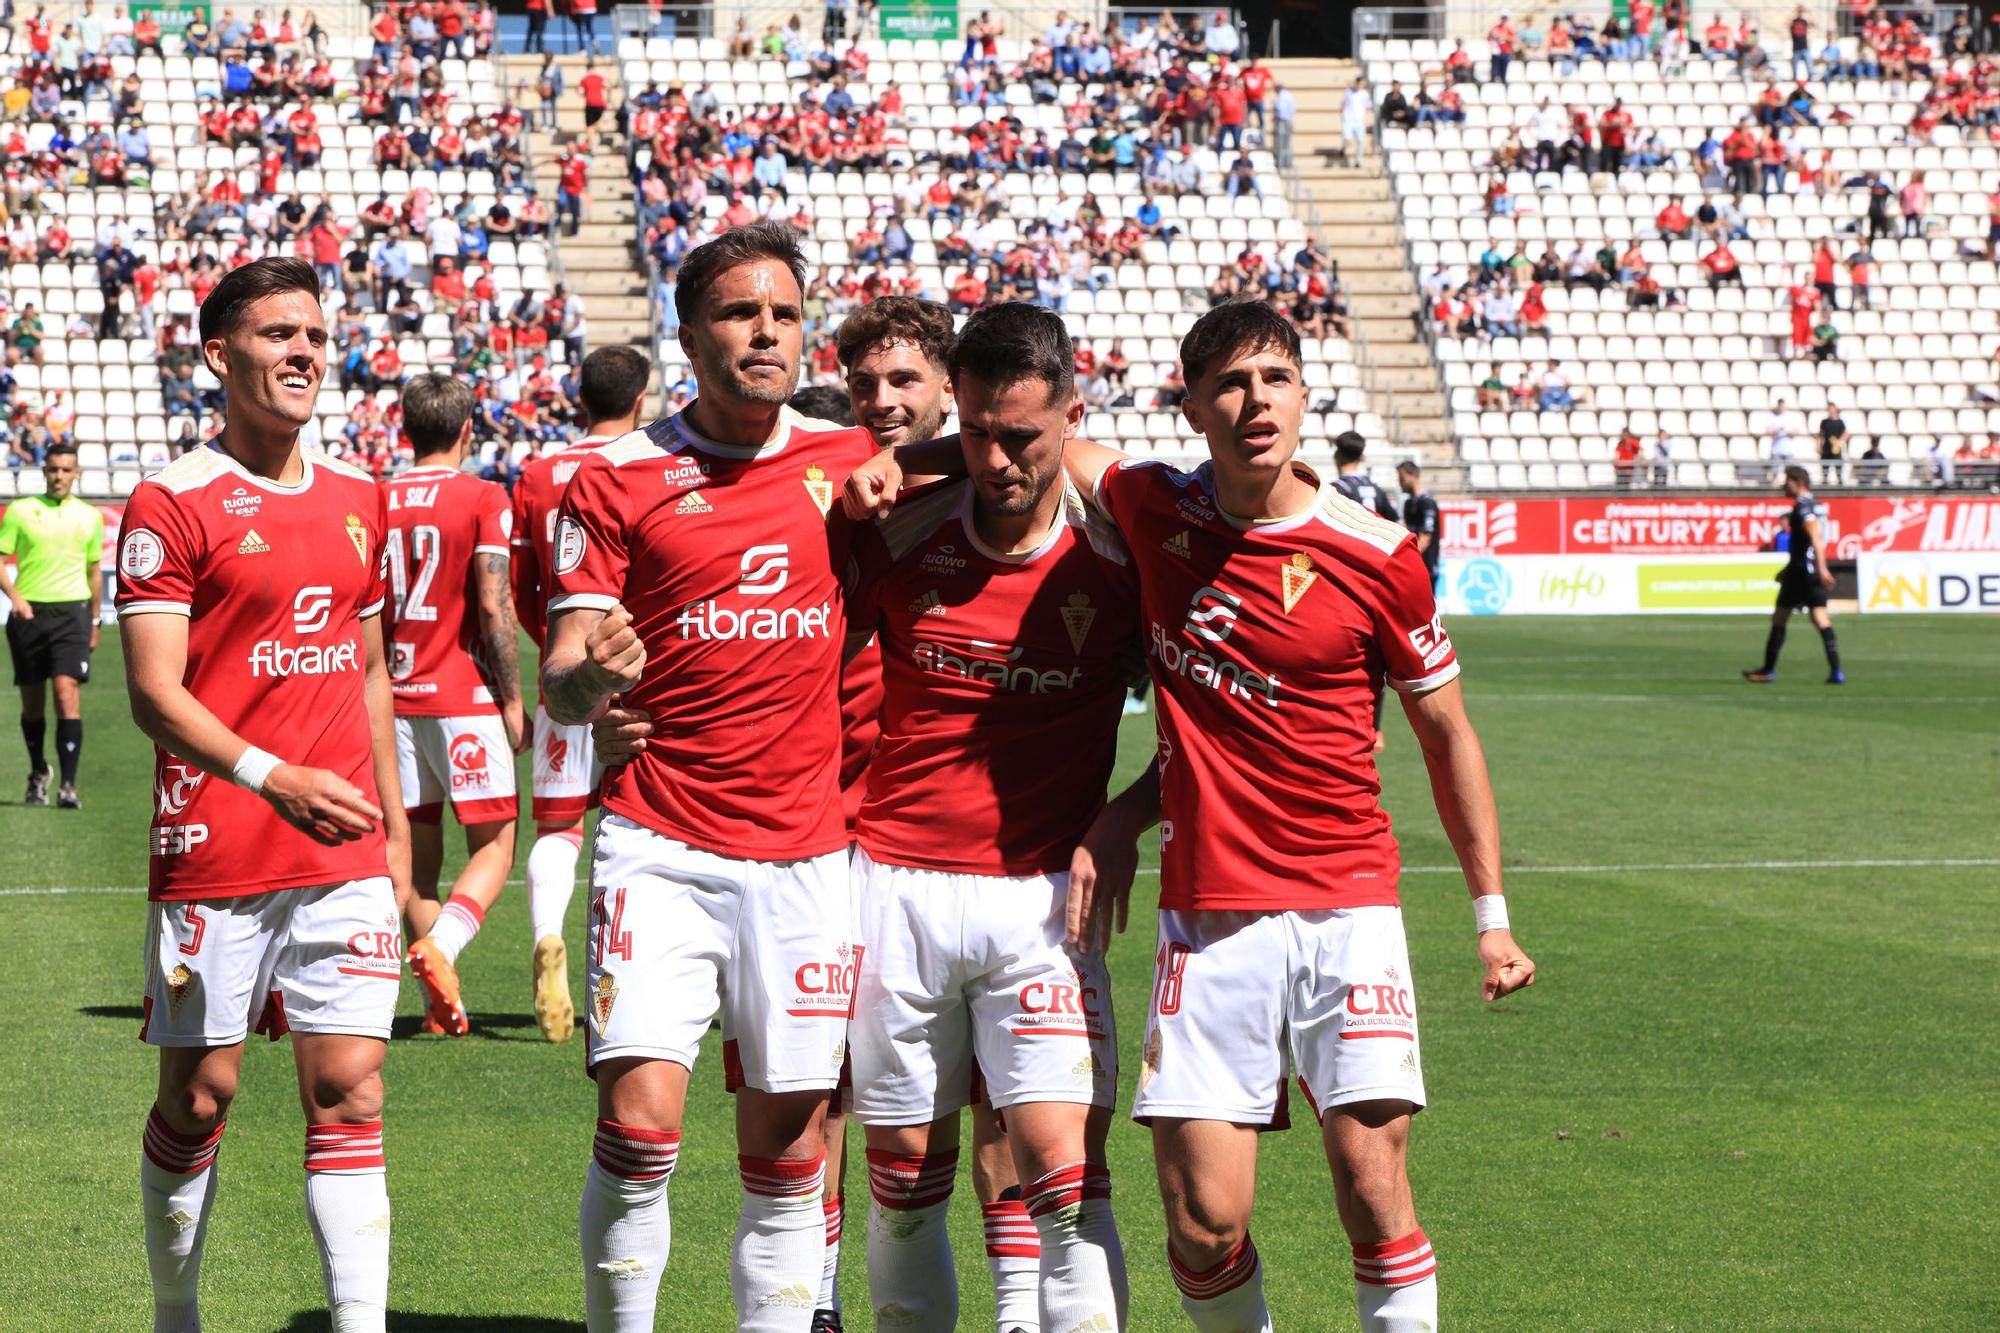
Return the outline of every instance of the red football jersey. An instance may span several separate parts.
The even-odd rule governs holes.
[[[548,609],[627,607],[648,652],[644,675],[625,700],[650,712],[656,732],[638,757],[605,777],[604,808],[681,842],[733,858],[789,861],[846,846],[839,791],[840,721],[836,699],[846,620],[839,575],[846,571],[851,530],[836,499],[847,474],[876,451],[868,432],[808,419],[785,408],[771,440],[752,450],[699,438],[683,411],[589,455],[563,495],[552,563],[555,592]]]
[[[1190,473],[1132,459],[1106,472],[1098,490],[1140,569],[1147,652],[1157,686],[1162,780],[1162,906],[1179,910],[1309,910],[1398,903],[1399,858],[1372,755],[1374,686],[1383,676],[1398,691],[1426,691],[1450,681],[1460,668],[1434,603],[1431,582],[1408,531],[1351,501],[1300,467],[1321,488],[1317,503],[1297,518],[1245,527],[1219,512],[1208,463]]]
[[[880,733],[879,717],[883,696],[880,644],[872,638],[865,647],[843,666],[840,683],[840,708],[842,739],[839,779],[845,825],[852,840],[865,790],[865,775]]]
[[[564,491],[587,454],[612,442],[609,437],[589,436],[565,448],[528,461],[514,484],[514,516],[512,526],[512,558],[510,571],[518,619],[538,648],[545,648],[547,607],[553,592],[552,565],[557,513]]]
[[[855,541],[860,580],[851,616],[876,623],[883,656],[882,734],[869,767],[857,832],[859,843],[880,863],[986,875],[1026,875],[1068,870],[1071,853],[1101,806],[1115,760],[1119,718],[1138,650],[1138,578],[1115,531],[1072,493],[1044,544],[1026,555],[1004,556],[982,543],[972,522],[970,483],[941,483],[905,498],[877,530],[863,532]]]
[[[383,483],[389,515],[386,561],[390,600],[385,624],[397,714],[405,716],[450,717],[496,713],[498,707],[477,662],[479,631],[476,565],[486,556],[508,557],[513,515],[505,489],[450,467],[415,468]]]
[[[379,807],[364,686],[366,663],[360,621],[381,611],[386,596],[382,554],[387,520],[384,495],[367,473],[307,450],[303,482],[291,489],[254,477],[213,445],[190,452],[138,486],[123,512],[119,553],[118,614],[172,613],[189,617],[186,684],[195,697],[238,735],[290,763],[327,769],[349,780]],[[262,798],[156,749],[155,814],[151,830],[150,897],[158,901],[232,897],[388,874],[382,830],[336,847],[324,847],[285,823]]]

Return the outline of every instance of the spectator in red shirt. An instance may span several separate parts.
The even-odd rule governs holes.
[[[1671,199],[1656,216],[1656,227],[1662,239],[1671,240],[1689,239],[1693,224],[1679,199]]]
[[[1623,107],[1622,99],[1617,99],[1599,120],[1599,130],[1602,149],[1602,170],[1615,175],[1622,169],[1629,136],[1633,127],[1633,117]]]
[[[1628,424],[1614,446],[1614,465],[1615,483],[1618,489],[1630,489],[1634,484],[1643,447],[1636,433]]]
[[[1838,309],[1836,274],[1837,259],[1830,238],[1822,237],[1815,248],[1812,260],[1814,285],[1826,310]]]
[[[1732,192],[1739,197],[1751,191],[1755,181],[1755,171],[1759,156],[1759,141],[1751,126],[1749,118],[1745,116],[1725,139],[1723,145],[1725,159],[1729,168]]]
[[[1226,76],[1217,76],[1211,92],[1217,127],[1215,147],[1218,153],[1232,147],[1241,152],[1249,97],[1240,84]]]
[[[584,99],[586,129],[594,129],[604,115],[608,107],[608,97],[607,84],[603,74],[592,66],[578,83]]]
[[[1711,290],[1719,289],[1722,285],[1732,284],[1742,288],[1743,280],[1738,262],[1725,240],[1718,242],[1713,250],[1698,261],[1700,265],[1708,270],[1708,280]]]

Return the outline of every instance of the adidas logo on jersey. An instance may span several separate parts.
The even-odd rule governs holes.
[[[268,543],[262,539],[255,530],[251,529],[246,534],[236,549],[236,553],[247,555],[267,552],[272,549]]]
[[[946,610],[938,593],[931,590],[909,603],[909,611],[932,616],[945,616]]]
[[[699,491],[688,492],[675,507],[675,512],[679,514],[705,514],[713,511],[713,507]]]
[[[1168,553],[1185,559],[1191,557],[1191,550],[1188,531],[1184,529],[1162,543],[1162,548]]]

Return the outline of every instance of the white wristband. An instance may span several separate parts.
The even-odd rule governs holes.
[[[1472,901],[1477,932],[1482,933],[1491,930],[1506,930],[1510,928],[1504,895],[1496,894],[1476,896]]]
[[[259,795],[270,773],[285,761],[259,748],[253,746],[246,749],[235,765],[231,779],[238,785]]]

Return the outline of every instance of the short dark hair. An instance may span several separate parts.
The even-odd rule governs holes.
[[[51,443],[43,449],[43,459],[44,465],[50,459],[59,454],[66,454],[74,457],[78,452],[76,445],[68,440],[59,440]]]
[[[845,317],[835,335],[838,356],[843,368],[849,370],[868,349],[882,343],[905,343],[915,348],[933,367],[946,369],[955,335],[952,316],[943,304],[915,297],[883,296],[864,305]]]
[[[810,385],[797,389],[788,402],[788,406],[803,416],[832,422],[849,427],[856,425],[850,399],[846,392],[834,385]]]
[[[1043,380],[1049,387],[1048,401],[1066,398],[1073,392],[1075,367],[1073,344],[1061,316],[1049,309],[1020,301],[1009,301],[985,307],[971,315],[951,347],[946,368],[954,385],[968,373],[999,389],[1030,378]]]
[[[456,377],[439,372],[428,372],[411,377],[402,387],[403,432],[410,441],[414,455],[424,456],[452,448],[476,407],[476,395],[471,386]]]
[[[318,302],[323,294],[316,272],[307,260],[294,256],[269,256],[253,261],[225,274],[202,302],[199,313],[199,333],[203,341],[227,336],[234,330],[243,310],[248,304],[268,296],[295,290],[310,294]]]
[[[684,324],[700,316],[709,291],[723,273],[745,264],[769,260],[783,263],[790,271],[803,295],[806,285],[806,263],[798,232],[787,223],[768,219],[732,229],[688,251],[679,266],[674,296],[675,310]]]
[[[1283,314],[1261,300],[1236,300],[1219,305],[1200,316],[1182,339],[1179,353],[1185,379],[1190,385],[1235,354],[1271,348],[1280,351],[1297,366],[1302,366],[1302,350],[1296,327]]]
[[[1396,469],[1399,474],[1413,476],[1421,474],[1422,468],[1420,464],[1414,460],[1406,459],[1397,464]]]
[[[1350,430],[1335,437],[1334,448],[1336,462],[1340,464],[1358,463],[1363,458],[1366,446],[1366,438],[1358,432]]]
[[[1800,465],[1794,464],[1786,466],[1783,474],[1786,479],[1810,488],[1811,481],[1810,474],[1806,468]]]
[[[618,419],[631,415],[645,392],[651,375],[651,364],[643,353],[629,346],[614,346],[596,349],[584,358],[579,373],[579,397],[584,411],[593,423]]]

